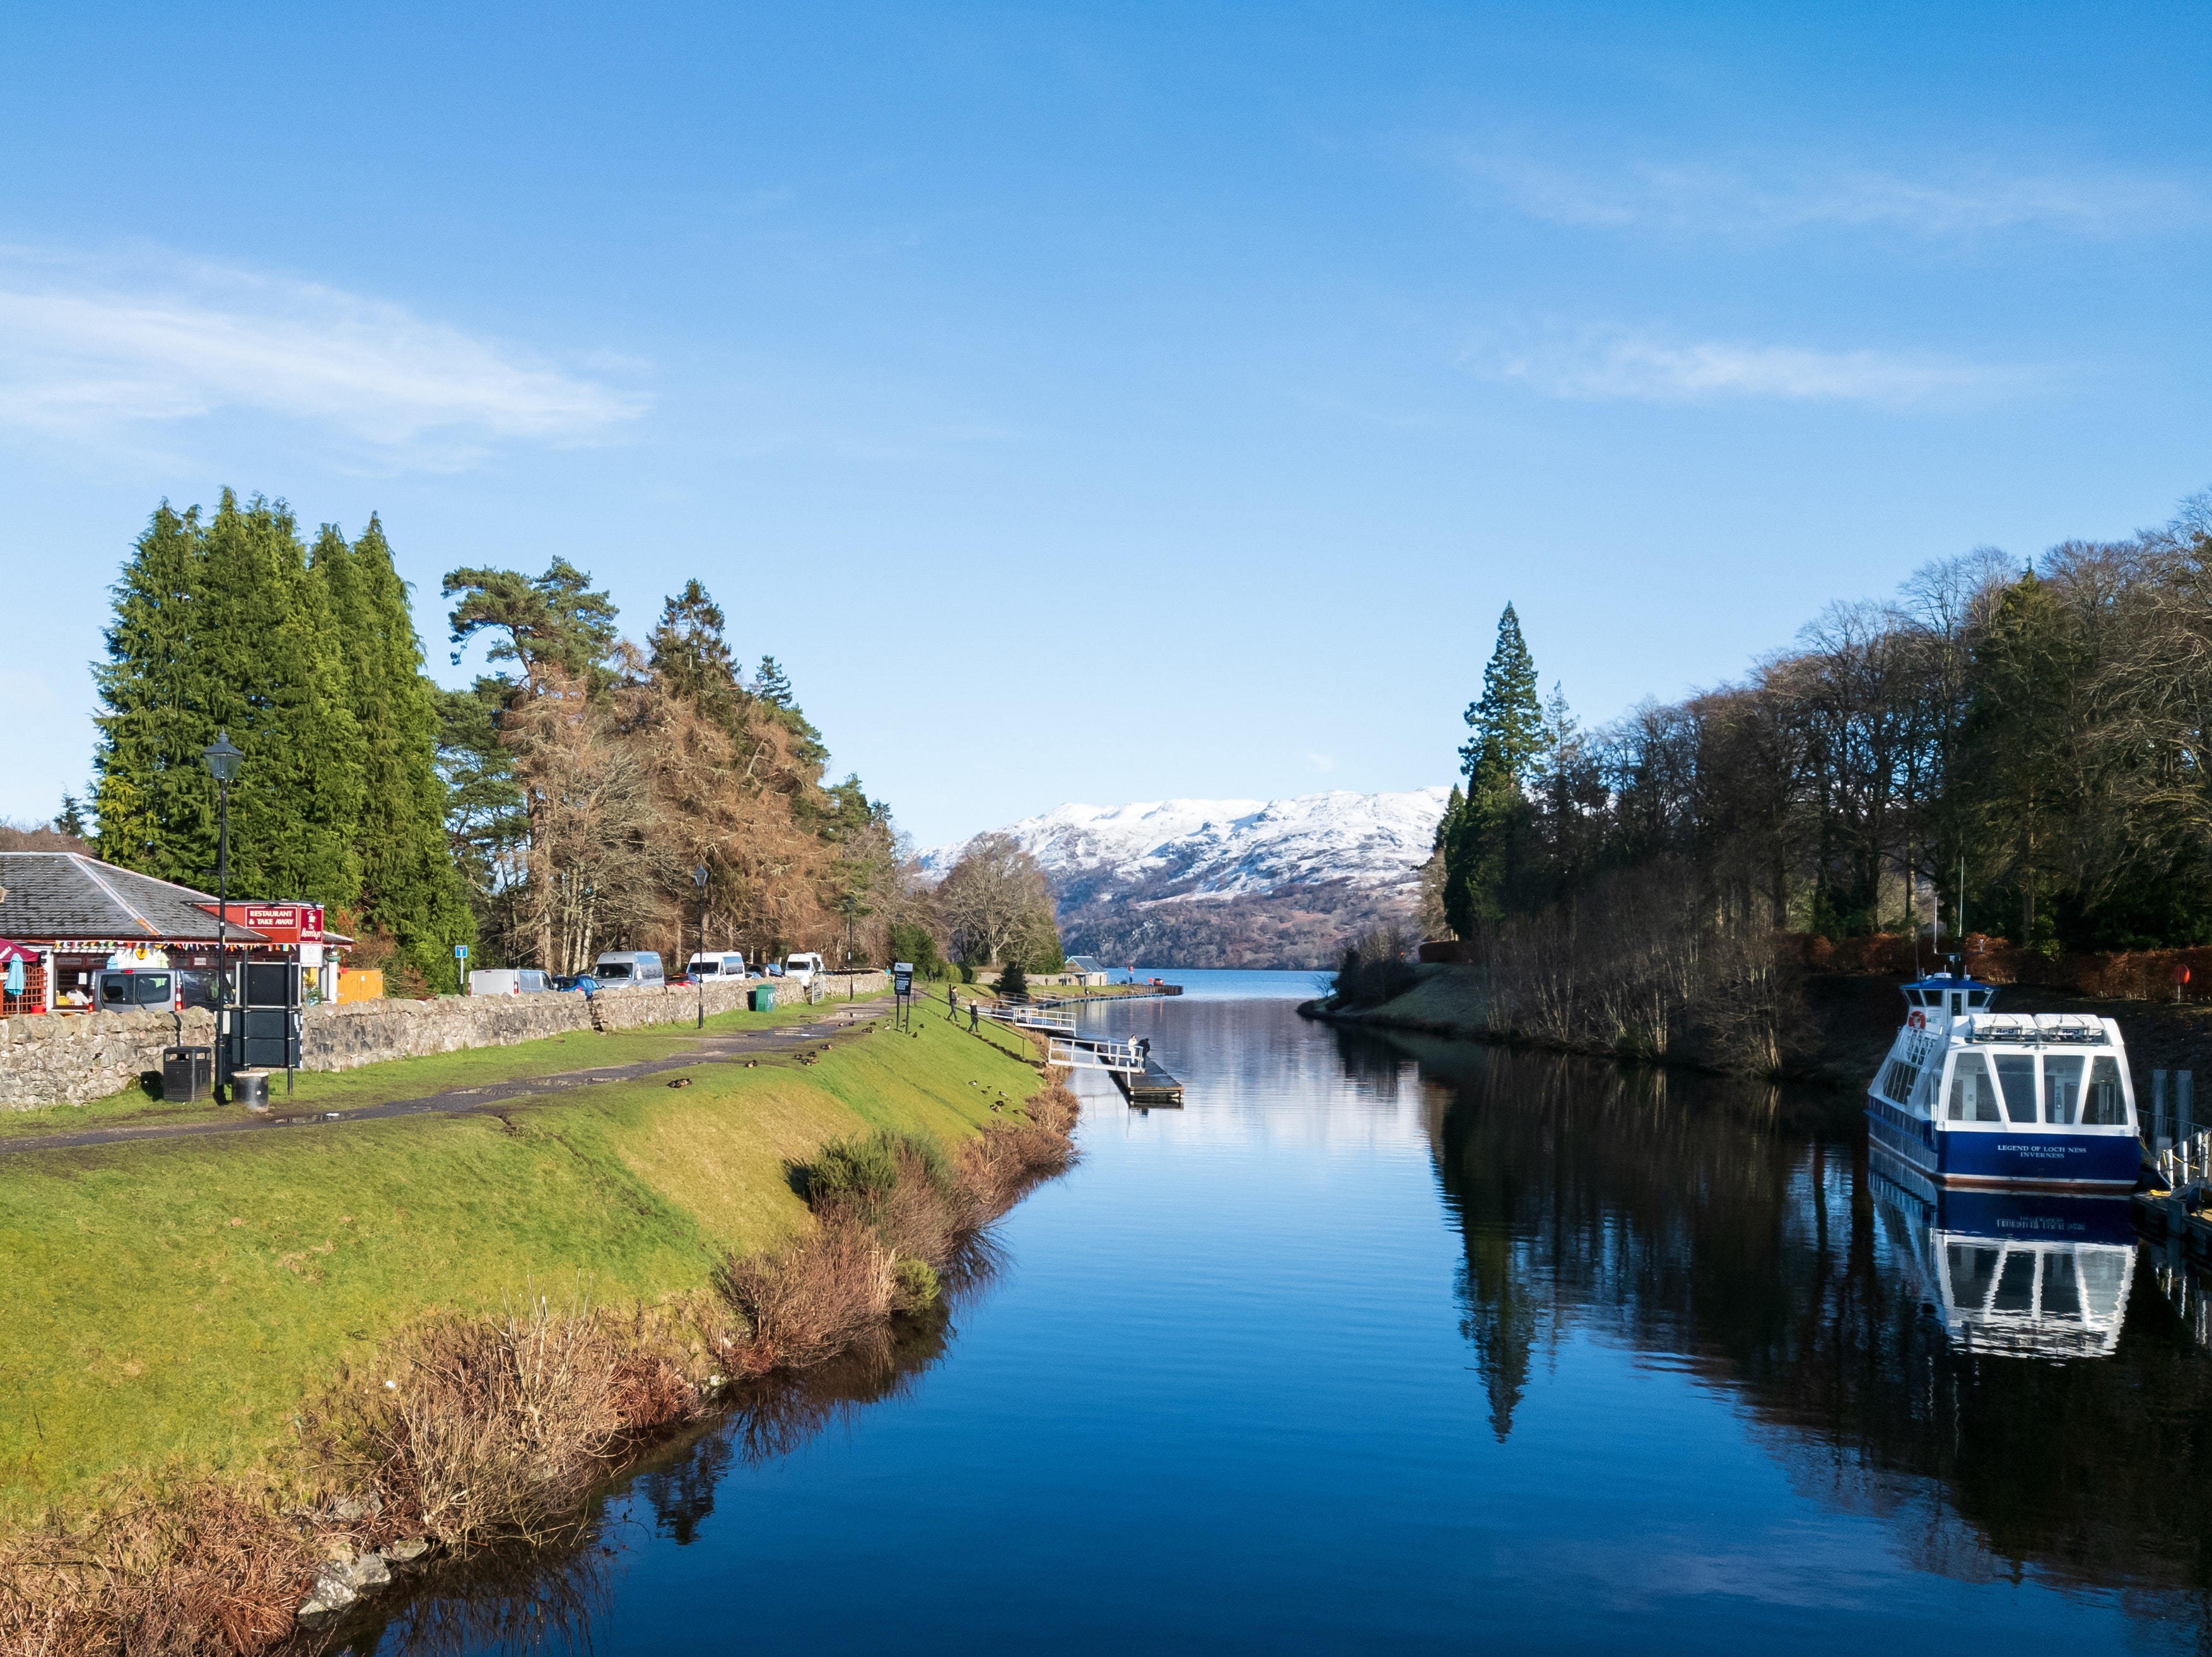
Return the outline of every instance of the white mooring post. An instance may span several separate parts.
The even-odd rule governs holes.
[[[2154,1151],[2171,1148],[2172,1143],[2167,1116],[2167,1071],[2155,1068],[2152,1073],[2153,1148]]]
[[[2193,1071],[2187,1070],[2176,1071],[2177,1138],[2185,1142],[2192,1137],[2196,1131],[2193,1105]]]

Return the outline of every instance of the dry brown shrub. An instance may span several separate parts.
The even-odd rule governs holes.
[[[1079,1154],[1069,1133],[1080,1108],[1074,1096],[1064,1084],[1054,1083],[1025,1104],[1032,1120],[1026,1123],[996,1123],[961,1145],[957,1160],[962,1181],[970,1193],[981,1224],[999,1217],[1037,1182],[1062,1172],[1075,1161]]]
[[[76,1532],[58,1527],[15,1539],[0,1553],[0,1654],[7,1657],[60,1657],[93,1652],[240,1657],[269,1650],[294,1633],[294,1613],[311,1580],[315,1555],[301,1533],[266,1506],[234,1490],[205,1484],[108,1514]]]
[[[453,1547],[466,1547],[507,1538],[540,1539],[574,1508],[627,1430],[617,1377],[620,1355],[605,1325],[583,1307],[557,1308],[541,1299],[499,1320],[452,1317],[434,1320],[410,1332],[388,1352],[385,1367],[393,1388],[370,1387],[362,1420],[343,1435],[360,1472],[389,1503],[416,1516],[424,1534]]]
[[[895,1255],[866,1228],[835,1216],[802,1242],[780,1256],[729,1259],[720,1274],[720,1288],[745,1322],[746,1338],[732,1359],[741,1372],[757,1375],[775,1369],[805,1369],[855,1347],[862,1339],[880,1332],[890,1315],[895,1288]]]
[[[612,1375],[612,1399],[625,1435],[635,1436],[654,1434],[693,1418],[698,1412],[700,1393],[696,1386],[675,1362],[664,1353],[633,1350],[617,1358]]]

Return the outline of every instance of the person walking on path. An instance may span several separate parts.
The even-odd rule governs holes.
[[[948,1007],[947,1022],[957,1022],[958,1008],[956,991],[948,985],[947,995]]]
[[[978,1009],[976,1004],[971,1003],[969,1009],[969,1028],[971,1033],[979,1033],[978,1017]]]

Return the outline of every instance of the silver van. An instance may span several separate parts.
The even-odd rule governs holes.
[[[592,973],[604,986],[638,984],[665,984],[665,974],[660,956],[654,951],[609,951],[599,956]]]
[[[469,993],[475,996],[514,995],[549,992],[551,987],[550,975],[541,969],[514,969],[479,968],[469,974]]]

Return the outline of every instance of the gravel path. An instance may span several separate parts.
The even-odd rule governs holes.
[[[805,1025],[727,1034],[703,1035],[687,1041],[679,1053],[619,1066],[599,1067],[464,1088],[419,1097],[335,1111],[289,1109],[274,1098],[267,1115],[240,1114],[236,1119],[173,1125],[120,1126],[78,1132],[0,1139],[0,1156],[33,1151],[278,1130],[427,1114],[498,1115],[517,1102],[545,1099],[582,1087],[633,1080],[667,1071],[796,1051],[885,1015],[877,1009],[825,1009],[823,1017]]]

